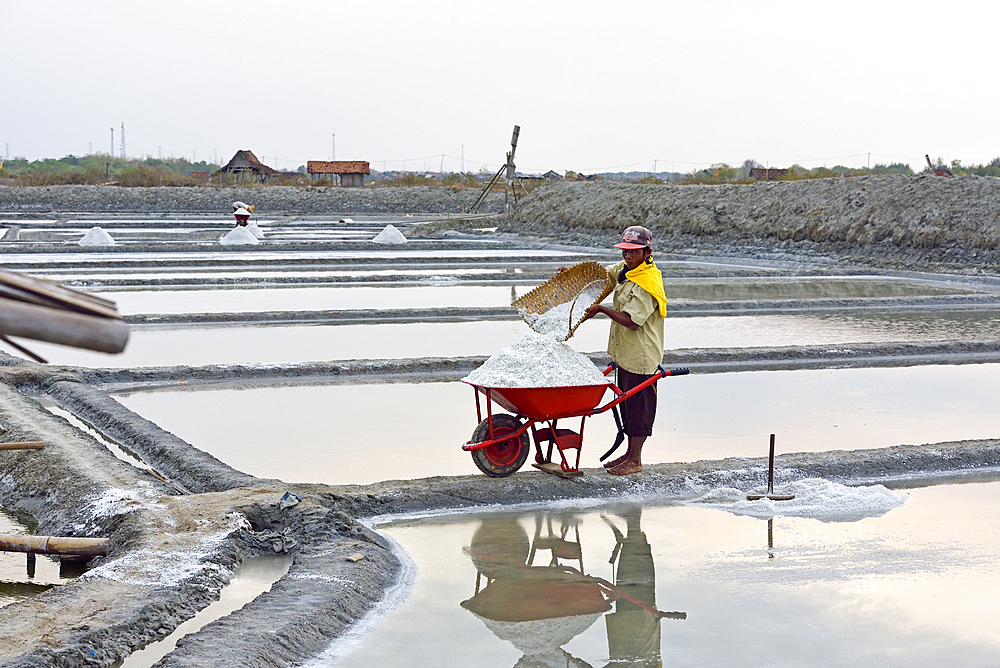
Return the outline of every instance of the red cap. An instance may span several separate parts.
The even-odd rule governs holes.
[[[651,246],[652,234],[650,230],[641,226],[630,226],[622,233],[622,242],[613,246],[616,248],[623,249],[643,249]]]

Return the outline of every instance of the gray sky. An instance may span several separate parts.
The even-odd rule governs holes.
[[[376,1],[0,0],[0,154],[34,159],[110,151],[112,126],[116,154],[124,121],[128,155],[228,160],[237,149],[251,149],[268,165],[291,170],[311,159],[330,159],[335,138],[337,160],[368,160],[374,169],[439,170],[464,168],[495,170],[503,160],[514,123],[522,126],[516,164],[525,172],[647,170],[691,171],[720,161],[738,165],[749,157],[771,166],[867,165],[900,161],[921,170],[924,154],[982,164],[999,155],[996,25],[1000,5],[988,2],[618,1],[380,0]]]

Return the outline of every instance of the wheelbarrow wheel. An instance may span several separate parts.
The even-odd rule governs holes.
[[[485,474],[492,477],[504,477],[515,473],[525,462],[530,450],[529,438],[527,432],[482,449],[472,451],[472,457],[477,467]],[[499,439],[508,434],[513,434],[521,428],[522,422],[515,416],[501,413],[492,416],[493,428],[493,439]],[[479,424],[472,435],[471,442],[478,443],[489,440],[489,418]]]

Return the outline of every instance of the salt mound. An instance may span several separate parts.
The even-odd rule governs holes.
[[[347,223],[349,224],[354,222],[352,218],[343,218],[338,221],[338,223]]]
[[[482,365],[462,380],[485,387],[562,387],[607,384],[608,380],[590,359],[570,347],[550,334],[543,334],[530,330],[507,347],[497,352]]]
[[[220,243],[224,245],[254,245],[259,243],[259,240],[243,226],[238,226],[221,238]]]
[[[686,503],[690,505],[716,507],[736,514],[767,518],[778,516],[814,518],[823,521],[855,521],[863,518],[880,516],[905,503],[905,496],[894,493],[882,485],[851,487],[818,478],[810,478],[776,486],[774,494],[795,495],[794,499],[786,501],[773,501],[765,498],[755,501],[746,500],[747,492],[730,488],[717,489]],[[767,488],[762,487],[749,492],[764,494]]]
[[[534,330],[543,334],[551,334],[559,340],[567,340],[573,328],[580,324],[585,316],[587,308],[596,302],[603,292],[604,282],[594,282],[583,290],[576,298],[553,307],[544,313],[540,314],[530,313],[522,309],[518,311],[524,321]]]
[[[103,246],[112,246],[116,243],[110,235],[100,227],[95,226],[85,234],[78,244],[81,246],[90,246],[94,247]]]
[[[407,240],[401,232],[394,226],[389,223],[373,240],[374,243],[389,244],[400,244],[407,243]]]
[[[260,229],[256,223],[250,222],[246,227],[247,231],[257,239],[259,240],[264,238],[264,233]]]

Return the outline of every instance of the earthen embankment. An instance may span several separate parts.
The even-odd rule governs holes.
[[[840,255],[902,262],[964,264],[963,271],[988,271],[1000,258],[1000,178],[968,176],[945,178],[922,174],[913,176],[874,176],[747,184],[692,185],[655,185],[596,182],[559,183],[538,188],[525,198],[507,224],[511,231],[556,235],[583,242],[583,237],[615,237],[628,225],[643,225],[654,231],[654,249],[677,250],[697,245],[780,248],[834,252]]]

